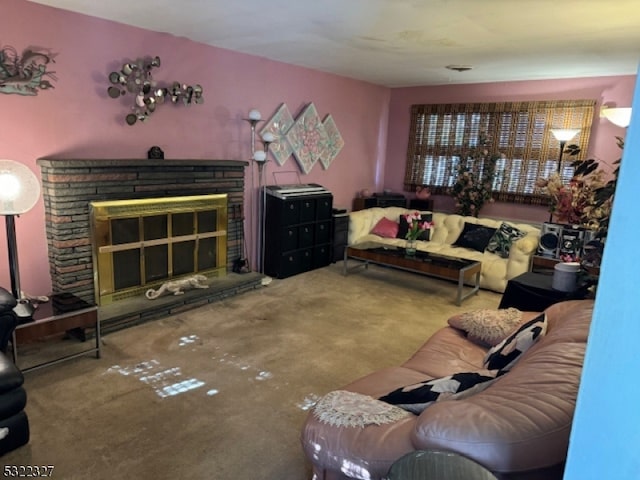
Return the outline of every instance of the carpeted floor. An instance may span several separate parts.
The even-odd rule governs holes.
[[[453,313],[480,308],[497,308],[501,295],[483,290],[457,307],[453,302],[456,284],[380,267],[343,277],[340,263],[283,280],[274,280],[271,285],[207,306],[103,336],[103,359],[87,356],[26,374],[31,443],[2,457],[2,465],[54,465],[53,479],[144,479],[297,480],[310,479],[310,468],[300,448],[299,432],[307,413],[319,397],[379,368],[402,363]],[[43,355],[50,349],[78,347],[65,339],[54,345],[39,345],[33,355]]]

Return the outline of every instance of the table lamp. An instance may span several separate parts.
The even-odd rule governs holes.
[[[14,311],[19,318],[31,318],[34,308],[28,299],[23,298],[20,283],[17,245],[15,231],[15,216],[26,212],[33,208],[40,195],[40,184],[34,173],[27,166],[11,160],[0,159],[0,215],[5,216],[7,242],[8,244],[11,290],[18,303]]]

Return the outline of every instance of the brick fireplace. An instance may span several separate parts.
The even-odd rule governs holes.
[[[125,200],[217,194],[227,194],[227,269],[230,273],[234,259],[242,256],[243,234],[244,188],[245,169],[248,165],[247,161],[220,160],[72,159],[39,159],[37,163],[41,167],[50,273],[54,292],[71,293],[91,303],[95,303],[95,278],[90,235],[90,202],[116,200]]]

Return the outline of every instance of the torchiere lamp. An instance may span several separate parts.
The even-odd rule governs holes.
[[[559,176],[561,172],[562,159],[564,150],[566,143],[577,135],[580,131],[580,129],[550,129],[550,131],[556,140],[558,140],[560,144],[560,151],[559,158],[557,164],[557,172]],[[549,222],[553,222],[553,215],[554,214],[550,213]]]
[[[560,153],[557,166],[557,173],[560,173],[561,169],[561,164],[564,150],[566,143],[577,135],[580,131],[580,129],[550,129],[550,131],[556,140],[558,140],[560,144]]]
[[[270,145],[275,139],[274,134],[267,132],[262,135],[263,150],[258,150],[254,152],[253,159],[258,164],[259,174],[259,192],[261,192],[261,201],[259,211],[260,216],[259,227],[259,232],[260,246],[259,251],[260,259],[259,257],[260,273],[264,273],[264,269],[265,235],[266,203],[266,193],[264,173],[265,173],[264,167],[267,160]]]
[[[255,134],[257,122],[262,121],[261,113],[256,109],[252,109],[249,113],[249,117],[244,119],[249,122],[251,127],[251,148],[252,158],[258,166],[258,191],[261,195],[258,207],[258,214],[259,218],[258,227],[258,233],[257,237],[259,242],[258,255],[258,264],[260,269],[260,273],[264,273],[265,224],[266,190],[264,185],[265,181],[264,175],[265,173],[264,167],[267,160],[270,144],[275,141],[275,136],[270,132],[265,132],[260,139],[263,145],[263,150],[256,150],[255,145],[256,136]]]
[[[18,303],[14,310],[17,316],[23,319],[31,317],[34,309],[32,304],[27,299],[23,298],[20,283],[17,244],[15,232],[15,217],[30,210],[36,203],[40,194],[40,187],[38,179],[32,171],[24,165],[14,161],[0,159],[0,215],[5,216],[7,242],[8,246],[11,290]]]

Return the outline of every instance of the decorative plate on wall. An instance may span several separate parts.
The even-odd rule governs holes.
[[[308,173],[316,163],[325,155],[325,151],[327,144],[327,134],[313,103],[310,103],[298,117],[286,136],[293,149],[293,153],[303,173]]]
[[[330,113],[325,119],[323,123],[327,136],[327,140],[325,154],[319,159],[324,169],[328,169],[332,162],[344,146],[344,141]]]
[[[286,136],[288,132],[294,124],[293,118],[286,105],[283,103],[272,117],[262,128],[259,133],[261,138],[267,132],[273,133],[275,139],[268,149],[273,155],[278,165],[282,166],[292,153],[293,149]]]

